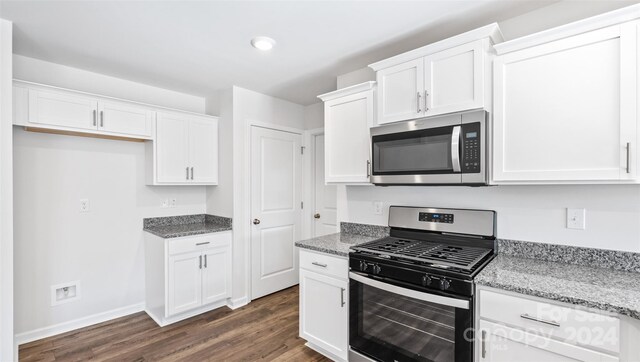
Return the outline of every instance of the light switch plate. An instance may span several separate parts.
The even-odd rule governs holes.
[[[79,211],[82,213],[86,213],[90,211],[90,204],[89,199],[80,199],[80,207]]]
[[[586,209],[579,209],[567,208],[567,228],[572,229],[576,229],[583,230],[585,229]]]

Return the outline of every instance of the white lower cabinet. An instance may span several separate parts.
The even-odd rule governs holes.
[[[181,238],[165,239],[149,234],[145,235],[145,259],[146,311],[161,327],[221,306],[226,304],[226,299],[231,296],[231,231],[222,232]]]
[[[621,353],[620,334],[621,329],[620,318],[610,313],[586,310],[569,305],[509,292],[483,287],[477,287],[478,294],[477,312],[479,316],[478,329],[476,333],[476,362],[531,361],[588,361],[611,362],[623,360]]]
[[[309,251],[300,250],[300,319],[299,323],[300,337],[306,340],[309,347],[336,361],[346,361],[348,357],[348,266],[347,259]],[[335,273],[340,270],[340,274]]]

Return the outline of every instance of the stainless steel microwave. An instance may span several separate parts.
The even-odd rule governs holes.
[[[371,129],[371,183],[379,185],[488,185],[487,151],[487,136],[488,112],[479,110],[422,119],[377,127]]]

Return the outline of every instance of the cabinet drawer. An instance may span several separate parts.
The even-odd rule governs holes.
[[[487,319],[528,330],[534,331],[542,335],[555,337],[572,343],[606,350],[615,353],[619,352],[619,340],[620,322],[618,318],[605,315],[542,302],[526,298],[497,293],[492,291],[480,290],[480,318]]]
[[[218,247],[231,245],[231,232],[220,232],[210,234],[186,237],[173,239],[168,241],[168,254],[172,255],[208,249]]]
[[[300,266],[301,268],[316,272],[326,275],[344,279],[344,280],[348,279],[348,259],[326,254],[303,250],[300,250]]]

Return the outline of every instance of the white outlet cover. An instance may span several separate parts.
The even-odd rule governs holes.
[[[586,226],[586,209],[581,209],[567,208],[567,228],[572,229],[584,230]]]
[[[161,206],[162,208],[166,208],[169,207],[169,201],[168,199],[164,199],[162,202]]]
[[[90,203],[89,199],[80,199],[80,207],[79,211],[82,213],[85,213],[90,211]]]
[[[374,214],[377,215],[382,215],[383,211],[383,203],[380,201],[374,201],[373,204]]]
[[[54,306],[78,300],[81,296],[80,291],[80,281],[73,281],[70,282],[54,285],[51,286],[51,306]],[[60,298],[64,293],[58,290],[66,287],[68,287],[74,291],[71,292],[75,295],[70,295],[66,298]]]
[[[177,199],[175,198],[171,198],[169,202],[169,207],[173,208],[176,207],[177,203]]]

